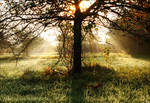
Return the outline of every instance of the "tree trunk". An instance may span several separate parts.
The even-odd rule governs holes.
[[[80,73],[82,71],[81,66],[81,54],[82,46],[81,42],[82,44],[81,40],[82,36],[81,31],[82,21],[80,13],[80,11],[78,12],[77,10],[77,13],[75,14],[76,18],[75,16],[73,31],[74,29],[74,43],[73,47],[74,51],[73,62],[73,73]]]

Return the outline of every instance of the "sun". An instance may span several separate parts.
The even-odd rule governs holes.
[[[81,1],[79,5],[81,12],[85,12],[95,1],[96,0],[84,0],[82,1]]]
[[[84,0],[82,1],[81,1],[79,5],[81,12],[85,12],[95,1],[96,0]],[[75,5],[71,5],[70,7],[69,5],[69,9],[71,13],[75,13],[76,7],[75,9]]]

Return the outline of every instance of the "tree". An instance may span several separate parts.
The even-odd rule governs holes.
[[[68,71],[71,71],[71,69],[73,66],[73,41],[74,37],[73,32],[73,28],[72,23],[68,22],[70,21],[66,21],[61,23],[60,23],[59,27],[61,32],[61,35],[58,35],[57,40],[58,38],[59,44],[58,48],[57,46],[57,51],[59,55],[59,61],[60,61],[67,67]],[[81,39],[82,45],[81,43],[82,47],[82,55],[81,53],[82,57],[82,61],[84,59],[85,55],[85,53],[90,52],[94,52],[92,53],[98,52],[100,51],[100,47],[99,46],[101,45],[98,45],[98,35],[94,33],[93,35],[91,28],[90,30],[88,26],[85,26],[82,31],[82,41]]]
[[[144,5],[149,5],[149,0],[134,0],[136,1],[128,0],[85,0],[87,1],[81,0],[18,0],[20,1],[12,0],[5,0],[7,7],[6,12],[1,15],[0,23],[1,23],[5,24],[4,28],[7,29],[4,31],[9,31],[17,27],[22,29],[20,29],[20,31],[27,30],[30,28],[34,29],[31,31],[34,32],[36,31],[41,32],[39,30],[53,26],[57,26],[61,23],[65,21],[68,21],[72,23],[73,27],[74,38],[72,39],[74,40],[73,47],[73,67],[72,69],[73,73],[78,73],[82,71],[81,66],[81,52],[82,44],[81,46],[83,36],[82,33],[83,28],[87,27],[87,29],[91,29],[95,24],[104,26],[109,27],[109,24],[114,24],[112,25],[121,29],[120,26],[115,23],[109,16],[110,14],[114,16],[123,17],[125,13],[125,15],[127,15],[129,10],[136,10],[144,12],[148,14],[150,13],[149,8],[150,10],[150,7]],[[14,35],[17,35],[17,33],[13,32]],[[10,37],[10,33],[6,36]]]
[[[119,27],[122,27],[120,28],[124,31],[126,31],[132,35],[125,35],[127,36],[131,36],[135,39],[143,39],[145,41],[150,41],[150,14],[142,11],[140,11],[133,9],[134,10],[129,10],[127,14],[123,14],[125,15],[123,17],[116,20],[115,21]],[[131,22],[128,22],[129,21]]]

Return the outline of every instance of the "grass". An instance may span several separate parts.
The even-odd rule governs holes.
[[[0,103],[150,103],[150,62],[148,58],[144,59],[143,57],[138,56],[138,58],[134,58],[131,56],[123,54],[111,54],[109,60],[109,65],[105,60],[100,53],[95,55],[90,55],[84,60],[83,67],[84,72],[82,74],[72,75],[66,75],[50,73],[49,75],[44,75],[45,77],[43,79],[43,74],[47,70],[48,66],[52,64],[55,60],[55,58],[46,57],[44,58],[32,58],[20,59],[16,68],[15,60],[11,59],[0,59]],[[66,69],[60,65],[56,69],[60,70],[60,68]]]

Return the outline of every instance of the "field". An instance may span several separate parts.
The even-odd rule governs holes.
[[[50,56],[46,55],[34,56],[26,58],[20,58],[16,65],[15,59],[8,55],[4,55],[0,56],[0,103],[150,103],[150,56],[146,56],[140,55],[133,56],[121,53],[111,53],[109,57],[105,57],[101,54],[87,54],[83,62],[83,67],[84,73],[75,75],[70,75],[66,73],[66,68],[61,64],[55,67],[56,71],[54,74],[48,66],[50,66],[57,61],[57,55]],[[50,73],[46,75],[48,69]]]

